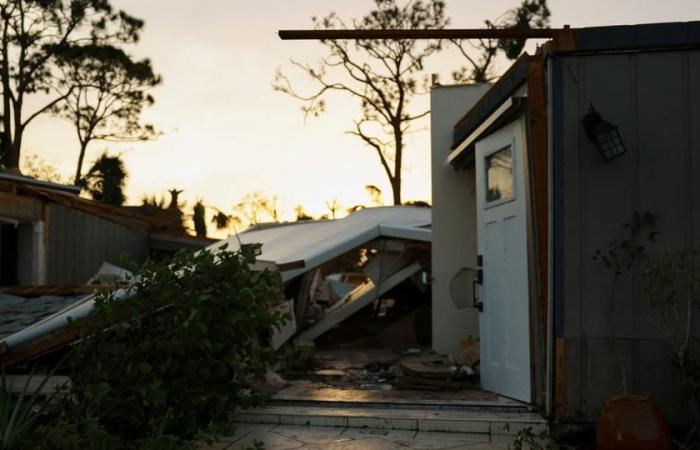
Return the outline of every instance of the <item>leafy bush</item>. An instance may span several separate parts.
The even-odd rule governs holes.
[[[39,379],[39,383],[34,389],[30,389],[30,383],[35,378],[35,366],[31,371],[24,383],[22,389],[17,392],[13,392],[12,386],[8,384],[3,366],[0,376],[0,449],[8,450],[16,448],[23,448],[22,443],[31,434],[37,423],[47,412],[54,395],[46,397],[40,393],[61,363],[60,361],[48,374],[36,375]]]
[[[647,260],[644,270],[647,297],[655,313],[655,318],[660,330],[672,349],[671,356],[675,371],[679,374],[689,407],[686,411],[686,415],[691,418],[700,415],[700,339],[696,338],[697,317],[700,312],[700,249],[692,250],[685,249],[674,252],[668,252]],[[688,443],[700,441],[700,426],[696,422],[689,427],[687,439]]]
[[[77,345],[70,360],[72,371],[72,392],[67,410],[96,417],[113,434],[129,437],[133,442],[141,440],[143,448],[166,448],[177,439],[190,439],[210,424],[223,421],[234,408],[254,406],[262,403],[263,397],[248,389],[249,381],[263,378],[268,368],[277,362],[278,356],[264,341],[264,333],[273,327],[280,327],[288,318],[268,306],[283,297],[279,274],[271,271],[255,272],[250,269],[261,246],[244,246],[237,252],[223,250],[216,253],[205,251],[195,254],[182,251],[166,262],[147,262],[136,274],[132,283],[133,296],[124,302],[111,293],[101,295],[89,317],[74,324],[85,328],[88,337]]]
[[[119,450],[123,448],[119,438],[111,434],[94,418],[87,418],[83,423],[70,422],[64,419],[60,419],[38,428],[32,436],[23,443],[22,448],[28,450]]]

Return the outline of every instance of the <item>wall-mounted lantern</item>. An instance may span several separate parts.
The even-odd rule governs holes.
[[[597,111],[590,104],[588,112],[583,119],[583,125],[589,139],[594,142],[600,154],[603,161],[609,161],[621,156],[625,153],[625,147],[619,132],[618,127],[603,119]]]

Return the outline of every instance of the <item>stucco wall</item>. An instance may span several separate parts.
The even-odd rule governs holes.
[[[432,207],[432,312],[433,347],[438,352],[459,355],[461,351],[460,341],[468,337],[478,337],[478,311],[470,307],[461,309],[455,306],[450,293],[450,283],[455,275],[464,267],[474,268],[476,264],[476,223],[474,169],[458,172],[445,162],[451,150],[454,125],[486,91],[488,85],[434,87],[431,91],[431,141]]]
[[[563,383],[563,409],[568,417],[594,421],[606,399],[623,391],[621,369],[624,365],[628,392],[650,394],[660,405],[664,414],[674,422],[689,420],[682,391],[669,359],[670,348],[662,337],[645,293],[640,263],[621,278],[613,301],[611,272],[592,258],[596,249],[603,248],[613,239],[624,237],[623,224],[630,222],[635,212],[651,212],[658,220],[659,235],[656,243],[648,247],[651,253],[697,247],[700,243],[700,86],[700,50],[557,57],[551,62],[552,92],[553,215],[554,253],[555,336],[563,343],[564,365],[558,376]],[[585,134],[581,123],[590,102],[605,119],[618,126],[627,149],[626,155],[605,164]],[[696,323],[696,334],[700,336],[700,323]]]

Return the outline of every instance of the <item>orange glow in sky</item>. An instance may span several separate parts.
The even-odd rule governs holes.
[[[146,21],[141,42],[130,50],[137,56],[150,58],[165,82],[152,92],[157,102],[144,116],[166,134],[154,142],[118,144],[95,142],[88,149],[86,169],[104,148],[123,155],[130,175],[127,192],[130,203],[139,203],[143,194],[165,195],[168,188],[185,189],[181,197],[188,202],[187,213],[197,198],[228,212],[245,193],[260,189],[269,195],[278,195],[283,219],[292,219],[294,206],[301,204],[313,215],[328,213],[325,202],[336,198],[342,206],[369,202],[365,184],[379,185],[388,204],[391,200],[390,189],[376,155],[355,137],[344,134],[360,111],[357,101],[340,94],[329,96],[326,114],[304,121],[299,102],[271,88],[276,67],[281,67],[293,81],[305,79],[289,65],[289,58],[313,63],[325,54],[322,44],[309,41],[280,41],[276,34],[279,29],[311,28],[311,16],[323,16],[334,10],[342,17],[360,17],[370,10],[372,0],[331,1],[327,0],[258,0],[254,2],[237,0],[113,0],[114,6]],[[700,0],[587,0],[549,0],[554,28],[568,23],[573,27],[618,24],[700,20]],[[68,174],[73,174],[79,146],[73,128],[58,118],[45,117],[31,124],[26,133],[23,155],[38,154]],[[409,138],[405,156],[403,195],[405,200],[430,200],[429,122],[427,118]],[[447,10],[454,28],[482,27],[484,19],[494,19],[520,0],[447,0]],[[463,62],[455,52],[445,52],[428,62],[427,73],[438,73],[443,84],[451,82],[450,73]],[[416,108],[429,106],[427,95],[415,101]]]

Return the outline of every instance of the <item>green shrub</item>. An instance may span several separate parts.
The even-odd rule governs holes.
[[[22,442],[30,436],[39,420],[47,413],[53,399],[54,395],[44,396],[41,391],[62,362],[61,361],[51,370],[47,374],[36,375],[40,381],[34,389],[30,389],[30,383],[34,379],[36,367],[32,368],[21,389],[14,393],[12,387],[8,384],[3,366],[0,372],[0,449],[9,450],[22,447]]]
[[[31,438],[27,439],[22,448],[26,450],[120,450],[124,448],[119,438],[111,434],[94,418],[87,418],[83,423],[76,423],[60,419],[37,429]]]
[[[101,295],[89,317],[74,324],[85,328],[88,337],[77,345],[70,360],[72,375],[72,393],[68,410],[97,417],[110,432],[136,441],[146,439],[147,448],[167,448],[173,439],[191,439],[211,424],[223,421],[234,408],[259,405],[264,399],[248,388],[250,381],[263,378],[268,368],[277,362],[279,355],[263,342],[266,331],[282,325],[288,318],[268,307],[275,301],[283,298],[279,273],[269,271],[255,272],[250,269],[261,246],[244,246],[237,252],[222,250],[215,254],[205,251],[196,254],[180,252],[167,262],[148,262],[136,273],[132,287],[134,296],[126,301],[117,299],[114,294]]]
[[[140,450],[194,450],[196,447],[190,442],[178,437],[171,435],[155,435],[146,438],[139,442],[137,448]]]

